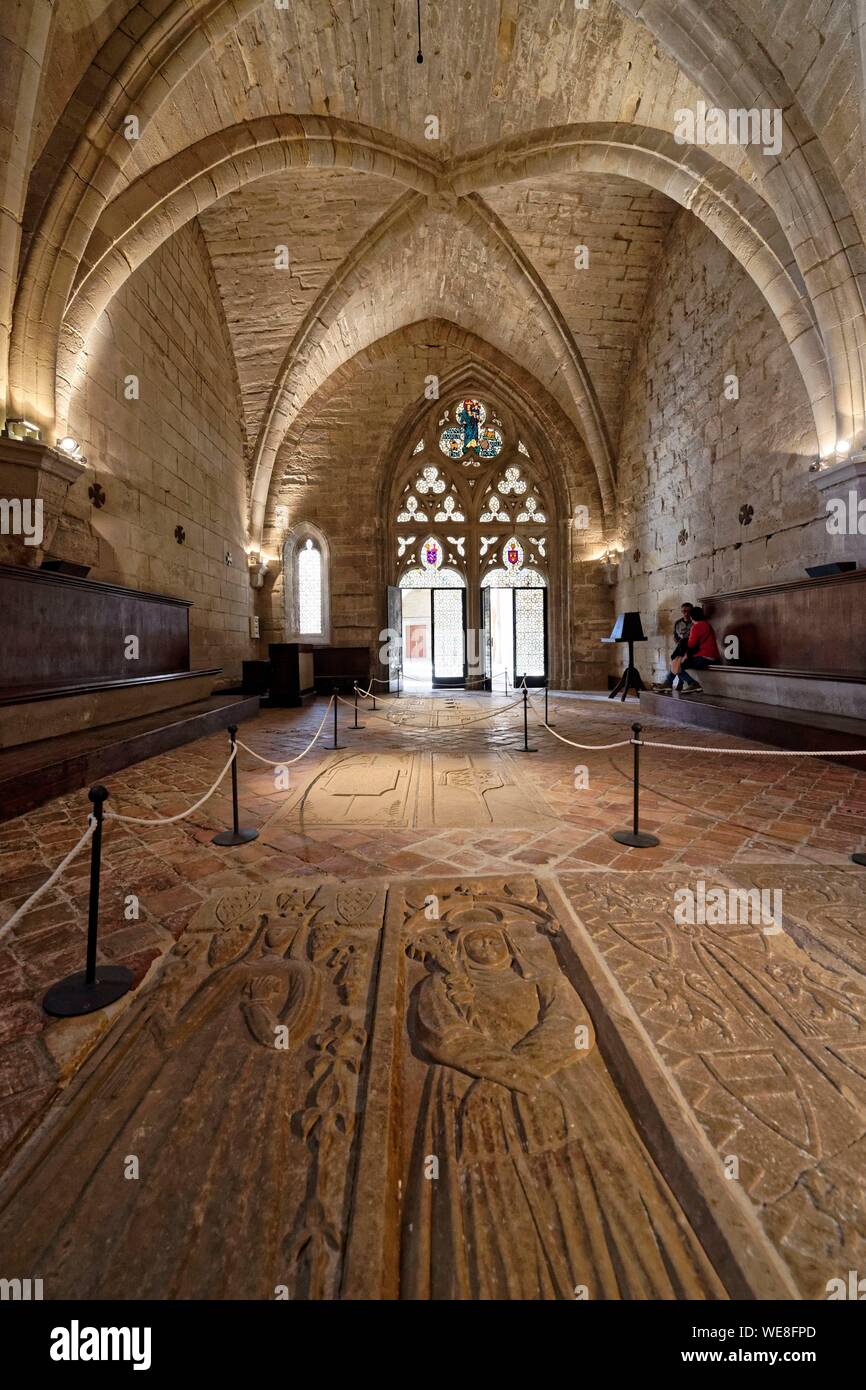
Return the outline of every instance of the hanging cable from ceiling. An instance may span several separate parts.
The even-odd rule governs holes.
[[[418,50],[416,60],[418,64],[422,64],[424,60],[423,58],[421,32],[421,0],[417,0],[417,18],[418,40]]]

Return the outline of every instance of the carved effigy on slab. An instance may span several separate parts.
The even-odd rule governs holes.
[[[637,1133],[597,1047],[591,1017],[552,952],[548,936],[559,929],[538,886],[530,877],[507,881],[432,886],[427,894],[407,890],[403,908],[405,951],[412,963],[403,1001],[407,1019],[403,1064],[404,1147],[400,1293],[404,1298],[724,1298],[723,1286],[677,1201]]]
[[[355,1107],[366,1042],[385,890],[303,882],[264,889],[242,886],[208,901],[168,957],[160,975],[93,1055],[61,1108],[23,1154],[4,1184],[0,1217],[0,1266],[11,1275],[39,1269],[47,1298],[262,1298],[335,1295],[339,1285],[354,1148]]]
[[[827,962],[795,942],[784,927],[769,921],[675,921],[675,896],[689,882],[684,875],[657,874],[612,885],[604,875],[563,874],[562,883],[576,916],[593,939],[609,971],[634,1008],[718,1154],[720,1169],[736,1175],[804,1297],[826,1298],[828,1281],[866,1265],[866,989],[852,971],[827,968]],[[778,888],[783,871],[772,870],[773,885]]]

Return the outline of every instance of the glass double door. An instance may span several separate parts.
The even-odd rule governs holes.
[[[403,675],[410,686],[463,686],[467,672],[466,615],[466,590],[462,588],[396,588],[389,589],[389,626],[401,633]]]
[[[519,685],[525,676],[527,686],[544,686],[547,676],[547,588],[489,587],[481,589],[481,659],[486,688],[495,683],[506,672],[509,685]]]

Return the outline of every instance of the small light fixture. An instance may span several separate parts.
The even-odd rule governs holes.
[[[615,585],[618,581],[620,568],[620,554],[615,548],[611,547],[606,552],[602,558],[602,566],[606,581],[611,586]]]
[[[81,464],[86,464],[86,459],[81,455],[79,442],[71,436],[66,436],[57,440],[56,448],[75,461]]]
[[[260,589],[263,585],[270,558],[255,550],[249,550],[248,555],[248,561],[250,584],[255,589]]]
[[[36,424],[24,418],[7,419],[4,432],[7,437],[19,440],[37,442],[41,441],[41,430]]]
[[[851,446],[851,441],[842,439],[844,440],[838,440],[836,446],[836,455],[846,455],[849,453]]]

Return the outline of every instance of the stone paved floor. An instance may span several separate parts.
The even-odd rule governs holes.
[[[259,828],[259,839],[241,848],[215,849],[211,835],[230,822],[229,781],[189,820],[151,827],[113,822],[105,833],[100,958],[132,967],[138,983],[179,937],[202,902],[221,887],[305,876],[337,880],[531,872],[576,875],[604,869],[612,878],[666,870],[726,872],[740,882],[773,886],[783,872],[797,927],[811,941],[833,940],[834,959],[862,964],[851,902],[862,902],[866,873],[849,865],[851,852],[866,849],[866,772],[813,758],[736,756],[746,742],[713,733],[712,744],[732,749],[730,757],[645,750],[642,756],[642,827],[660,836],[658,849],[628,850],[610,840],[610,830],[629,826],[631,814],[631,748],[586,753],[567,746],[536,725],[530,736],[539,753],[523,755],[521,710],[482,717],[509,704],[504,696],[438,694],[435,698],[405,696],[363,712],[364,730],[350,733],[351,710],[339,709],[341,752],[329,752],[331,721],[315,748],[290,770],[289,789],[275,787],[274,772],[243,752],[239,759],[241,823]],[[83,965],[89,866],[84,854],[0,946],[0,1148],[7,1148],[29,1130],[124,1002],[95,1019],[52,1022],[39,1007],[47,986]],[[0,924],[26,899],[81,835],[89,804],[82,790],[0,827]],[[171,816],[197,800],[213,781],[226,756],[226,736],[217,735],[135,766],[109,779],[110,808],[133,816]],[[395,766],[408,751],[420,756],[401,763],[422,769],[412,807],[339,825],[327,818],[344,813],[333,765],[375,752]],[[637,707],[571,693],[550,702],[557,733],[590,744],[626,738]],[[323,716],[324,699],[300,711],[266,710],[241,729],[242,740],[269,758],[291,758],[306,745]],[[687,745],[710,741],[707,735],[644,717],[644,737]],[[441,801],[446,791],[458,808],[476,795],[477,820]],[[586,767],[588,785],[575,786],[575,766]],[[130,895],[138,898],[139,920],[128,920]],[[844,912],[832,913],[844,883]]]

